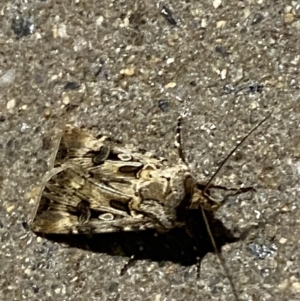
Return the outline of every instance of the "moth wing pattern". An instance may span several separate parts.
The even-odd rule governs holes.
[[[61,137],[57,148],[57,152],[54,165],[58,166],[68,161],[78,165],[83,168],[91,166],[92,155],[99,151],[104,144],[106,137],[104,136],[99,139],[94,138],[91,134],[86,131],[84,131],[70,125],[66,125],[64,132]]]
[[[148,152],[143,153],[136,151],[132,151],[132,148],[127,148],[117,145],[118,143],[113,141],[106,136],[102,136],[99,138],[94,137],[89,131],[80,129],[71,125],[67,125],[65,130],[60,139],[59,145],[57,148],[57,153],[55,161],[55,166],[58,166],[66,162],[71,162],[84,168],[88,169],[104,163],[112,158],[115,162],[120,161],[125,162],[127,161],[136,162],[137,166],[135,168],[142,165],[151,164],[155,165],[156,168],[162,168],[164,164],[164,159],[161,160],[155,157],[152,153]]]
[[[51,177],[44,187],[40,200],[38,209],[32,225],[33,232],[41,232],[46,234],[55,233],[97,233],[123,231],[129,231],[151,229],[159,229],[163,227],[156,219],[137,213],[134,215],[130,215],[129,203],[132,199],[132,196],[124,194],[124,190],[118,194],[118,199],[114,201],[112,200],[116,195],[117,191],[115,187],[111,190],[109,186],[102,186],[96,181],[81,173],[73,167],[67,167]]]
[[[166,166],[165,160],[157,158],[149,153],[145,154],[122,147],[114,145],[108,141],[106,137],[96,138],[88,132],[68,125],[60,140],[57,150],[53,168],[49,173],[39,198],[38,205],[32,225],[33,232],[48,233],[97,233],[154,229],[164,232],[174,227],[183,226],[182,222],[177,220],[177,209],[185,199],[189,199],[193,193],[194,185],[191,177],[185,165]]]

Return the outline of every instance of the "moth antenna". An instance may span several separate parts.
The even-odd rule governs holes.
[[[185,158],[182,145],[183,145],[182,140],[182,119],[190,115],[190,113],[188,103],[186,99],[183,103],[183,105],[181,111],[177,120],[176,132],[175,141],[175,146],[178,150],[178,153],[179,157],[184,164],[188,167],[189,167],[189,165]]]
[[[185,165],[188,165],[188,163],[187,163],[183,153],[182,142],[182,137],[181,133],[182,129],[182,119],[183,117],[181,115],[178,117],[176,129],[175,143],[174,143],[176,148],[178,149],[178,153],[179,157]]]
[[[210,185],[216,177],[225,164],[226,164],[235,151],[239,148],[250,135],[259,127],[271,116],[272,112],[272,110],[268,115],[255,126],[251,129],[249,133],[237,144],[229,154],[223,161],[212,176],[205,186],[202,192],[205,194]]]
[[[236,300],[237,301],[239,300],[239,298],[235,288],[235,286],[229,272],[229,270],[226,265],[225,261],[221,254],[218,250],[216,243],[211,230],[207,217],[204,210],[202,206],[201,205],[201,210],[204,222],[209,236],[215,252],[216,253],[221,264],[223,269],[225,272],[230,284],[231,289]]]
[[[235,288],[235,286],[229,272],[224,259],[218,249],[217,246],[216,242],[214,238],[206,215],[204,210],[202,206],[200,206],[204,222],[214,250],[217,255],[222,267],[226,274],[228,279],[234,296],[237,301],[239,300],[239,298]],[[251,130],[236,146],[224,160],[217,170],[213,175],[206,185],[202,192],[205,197],[206,193],[206,192],[209,187],[209,186],[215,178],[221,169],[232,155],[253,132],[261,125],[271,116],[272,112],[271,111],[268,115],[253,128]]]

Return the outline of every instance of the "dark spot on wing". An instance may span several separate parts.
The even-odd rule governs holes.
[[[92,153],[94,154],[92,161],[95,165],[99,165],[103,163],[109,156],[110,152],[110,148],[108,146],[102,145],[99,150]]]

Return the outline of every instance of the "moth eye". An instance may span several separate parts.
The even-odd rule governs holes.
[[[111,213],[105,213],[98,216],[100,217],[97,217],[101,220],[108,221],[114,220],[114,215]]]
[[[90,207],[89,202],[85,201],[82,201],[77,205],[77,209],[80,215],[79,218],[79,222],[81,223],[85,223],[90,219],[91,215]]]
[[[110,148],[108,146],[104,146],[104,145],[100,147],[99,151],[94,152],[94,156],[92,160],[92,162],[96,165],[98,165],[104,162],[108,157],[110,152]]]
[[[119,154],[118,157],[121,161],[130,161],[132,158],[132,156],[128,154]]]

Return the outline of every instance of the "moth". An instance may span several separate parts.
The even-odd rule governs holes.
[[[213,180],[226,161],[248,136],[267,119],[269,115],[252,129],[249,133],[231,152],[204,188],[194,179],[193,174],[184,158],[181,146],[181,117],[177,126],[176,145],[179,151],[179,159],[175,164],[144,150],[134,150],[106,137],[95,137],[88,131],[67,125],[58,144],[52,168],[45,177],[43,185],[37,198],[37,205],[31,225],[32,231],[42,234],[84,234],[88,235],[112,232],[154,230],[160,233],[165,233],[175,228],[182,228],[189,232],[189,224],[187,219],[186,212],[194,209],[201,210],[207,230],[211,237],[213,247],[217,250],[205,212],[216,210],[221,204],[214,201],[208,194],[208,190],[212,185]],[[249,188],[242,188],[241,193]]]
[[[47,234],[52,233],[86,233],[97,233],[123,231],[136,231],[148,229],[155,229],[160,232],[164,232],[176,227],[183,227],[184,223],[178,217],[178,212],[182,206],[192,206],[197,200],[194,180],[185,164],[169,165],[165,159],[156,157],[148,152],[138,152],[116,145],[105,137],[98,139],[94,137],[86,131],[80,130],[68,125],[61,138],[53,168],[49,174],[49,178],[41,194],[38,209],[31,227],[33,231]]]

